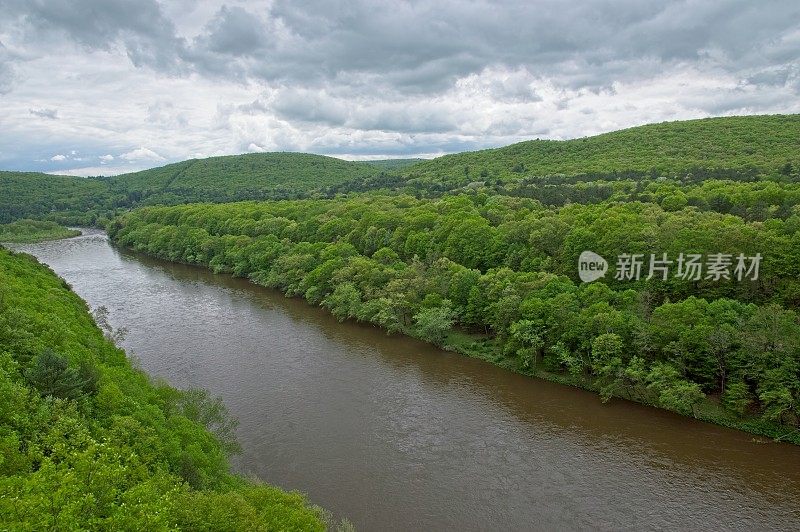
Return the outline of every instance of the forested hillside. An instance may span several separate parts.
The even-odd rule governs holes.
[[[620,396],[757,432],[800,442],[800,330],[796,310],[799,304],[800,215],[773,216],[767,207],[762,222],[689,206],[665,210],[659,203],[607,201],[591,205],[572,204],[556,209],[531,199],[473,193],[434,199],[372,195],[352,198],[143,208],[117,218],[108,230],[116,243],[166,259],[207,266],[218,272],[229,272],[328,308],[334,315],[376,324],[391,332],[405,332],[524,373],[565,381],[599,391],[603,397]],[[648,275],[647,264],[636,279],[608,277],[587,285],[578,280],[578,256],[589,249],[614,262],[619,255],[670,256],[674,262],[680,255],[727,256],[726,275],[714,277],[709,261],[698,277]],[[763,257],[758,275],[735,269],[737,256],[750,267],[756,256]]]
[[[413,158],[409,159],[386,159],[365,161],[366,163],[381,169],[384,170],[397,170],[409,167],[425,160],[420,158]]]
[[[97,213],[107,211],[113,203],[108,185],[100,180],[79,178],[68,176],[58,176],[33,172],[8,172],[0,171],[0,223],[5,223],[24,218],[46,218],[57,221],[63,221],[66,217],[69,223],[84,225],[92,225],[97,217]]]
[[[139,172],[110,177],[83,178],[27,172],[0,172],[0,224],[22,218],[45,218],[62,223],[85,225],[92,225],[120,210],[125,210],[139,205],[160,204],[169,205],[202,201],[221,202],[254,199],[277,199],[306,197],[325,187],[335,186],[356,179],[363,179],[381,175],[383,169],[366,162],[353,162],[317,155],[297,153],[256,153],[185,161]]]
[[[790,174],[800,169],[800,115],[773,115],[714,118],[647,125],[585,138],[564,141],[532,140],[496,149],[447,155],[407,168],[405,175],[411,182],[435,187],[445,185],[449,188],[475,183],[519,181],[526,178],[583,176],[584,180],[613,179],[627,175],[652,177],[691,177]]]
[[[22,218],[44,218],[66,224],[91,225],[102,222],[118,212],[143,205],[318,197],[377,190],[427,197],[468,190],[538,199],[547,205],[599,202],[610,198],[649,201],[652,195],[667,197],[664,208],[681,208],[685,203],[722,212],[745,208],[754,210],[753,219],[760,217],[764,200],[773,208],[787,208],[775,201],[772,194],[793,195],[795,190],[779,191],[765,183],[796,182],[800,173],[800,115],[773,115],[708,119],[648,125],[586,138],[563,141],[529,141],[498,149],[449,155],[428,161],[398,160],[351,162],[329,157],[296,153],[261,153],[190,160],[140,172],[111,177],[89,179],[20,172],[0,172],[0,224]],[[704,188],[709,179],[735,184],[720,191]],[[730,195],[747,194],[749,204],[732,201]]]
[[[300,153],[255,153],[193,160],[131,174],[126,174],[107,179],[111,190],[121,194],[127,194],[129,203],[162,204],[173,204],[204,201],[220,202],[250,199],[277,199],[302,197],[322,187],[338,184],[350,179],[363,178],[380,173],[377,168],[367,163],[346,161],[330,157]]]
[[[318,511],[309,507],[302,495],[248,482],[229,474],[228,455],[236,449],[232,422],[226,417],[223,404],[199,391],[178,391],[165,384],[152,382],[142,371],[132,368],[124,353],[110,341],[117,333],[108,326],[103,311],[96,312],[97,326],[84,303],[65,282],[30,256],[15,254],[0,248],[0,515],[1,529],[15,530],[325,530]]]

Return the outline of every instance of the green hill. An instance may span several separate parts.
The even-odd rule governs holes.
[[[48,221],[23,219],[7,224],[0,224],[0,242],[7,243],[25,243],[74,237],[80,235],[81,231],[62,227],[54,222]]]
[[[641,126],[590,137],[563,141],[543,140],[527,141],[500,148],[449,155],[419,163],[406,169],[406,176],[409,181],[456,186],[493,180],[512,181],[535,177],[558,175],[573,176],[587,174],[600,177],[615,173],[638,173],[673,177],[695,171],[752,171],[765,174],[781,172],[789,162],[795,169],[800,167],[800,115],[767,115],[760,116],[730,117],[671,122]]]
[[[112,215],[115,210],[150,204],[176,204],[198,202],[222,202],[252,199],[282,199],[308,196],[322,187],[327,187],[380,174],[381,170],[369,163],[346,161],[330,157],[300,153],[258,153],[189,160],[143,171],[110,177],[83,178],[30,172],[0,172],[0,224],[23,218],[49,218],[63,223],[94,224],[98,218]]]
[[[0,223],[7,223],[18,219],[54,217],[58,219],[60,213],[74,213],[74,219],[69,221],[75,223],[93,223],[91,219],[82,220],[81,214],[96,210],[101,205],[110,204],[110,192],[107,184],[98,179],[89,179],[67,176],[61,176],[32,172],[0,172]]]
[[[202,201],[221,202],[248,199],[270,199],[299,197],[310,193],[321,187],[338,184],[351,179],[362,178],[377,174],[378,170],[368,163],[346,161],[331,157],[302,153],[255,153],[186,161],[136,173],[121,175],[108,179],[109,186],[114,192],[127,195],[134,202],[143,201],[148,204],[163,203],[171,204]]]
[[[420,162],[425,161],[425,159],[417,158],[410,158],[408,159],[387,159],[366,161],[371,165],[387,171],[399,170],[411,166]]]
[[[64,223],[91,224],[120,210],[145,205],[272,199],[291,199],[380,189],[435,194],[463,187],[494,186],[499,193],[530,196],[554,204],[583,196],[582,190],[519,190],[519,186],[584,181],[669,177],[697,183],[710,178],[753,180],[761,176],[794,176],[800,168],[800,114],[717,118],[647,125],[586,138],[563,141],[533,140],[495,149],[449,155],[420,162],[410,159],[356,162],[305,153],[259,153],[195,159],[138,172],[111,177],[82,178],[23,172],[0,172],[0,224],[23,218],[47,218]],[[508,183],[518,188],[509,191]]]

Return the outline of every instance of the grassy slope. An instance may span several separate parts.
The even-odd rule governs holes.
[[[0,521],[10,530],[59,529],[116,529],[137,530],[214,529],[324,530],[318,510],[312,509],[301,495],[247,482],[228,473],[227,460],[218,439],[196,417],[181,393],[165,385],[152,383],[144,373],[132,367],[123,352],[107,339],[90,316],[87,306],[59,277],[32,257],[0,249],[0,517]],[[46,396],[42,387],[53,381],[67,382],[66,373],[82,367],[94,367],[95,383],[89,386],[81,379],[81,395]],[[69,361],[69,371],[51,374],[51,380],[34,379],[32,371],[49,350]],[[203,403],[194,403],[204,411]]]
[[[765,173],[777,171],[788,162],[800,166],[800,114],[714,118],[646,125],[585,138],[564,141],[532,140],[501,148],[443,156],[405,169],[410,178],[461,185],[488,178],[515,179],[556,174],[570,175],[627,171],[655,172],[659,174],[674,175],[699,167],[707,169],[739,169],[753,167]]]

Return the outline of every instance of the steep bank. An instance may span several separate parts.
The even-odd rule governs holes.
[[[14,529],[53,529],[65,527],[87,529],[249,529],[324,530],[320,512],[310,507],[302,495],[243,480],[229,473],[228,455],[236,450],[234,424],[227,416],[223,405],[201,391],[179,391],[165,384],[152,382],[144,373],[132,367],[124,352],[111,342],[116,333],[107,324],[102,311],[96,314],[97,325],[84,301],[72,292],[68,284],[30,256],[0,249],[0,511],[4,525]]]

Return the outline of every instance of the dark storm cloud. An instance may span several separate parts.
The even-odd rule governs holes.
[[[454,80],[492,65],[524,67],[540,75],[552,77],[567,88],[598,87],[655,73],[667,63],[708,60],[729,73],[757,65],[764,66],[798,60],[800,41],[780,42],[780,36],[795,27],[800,16],[800,3],[793,0],[757,2],[741,1],[687,1],[673,2],[596,0],[587,2],[461,2],[315,1],[279,0],[270,8],[223,7],[213,13],[203,30],[189,41],[176,33],[175,25],[154,0],[4,1],[7,12],[27,25],[32,34],[58,31],[84,46],[102,49],[122,45],[133,62],[172,73],[191,70],[207,74],[303,83],[309,85],[332,82],[350,86],[382,84],[400,92],[438,91],[449,87]]]
[[[408,133],[435,133],[451,131],[458,126],[455,118],[447,108],[436,102],[414,101],[350,101],[346,98],[332,96],[324,91],[300,90],[284,87],[278,91],[268,106],[261,101],[261,107],[256,107],[258,101],[240,108],[249,111],[255,108],[259,108],[266,112],[274,112],[279,117],[287,120],[347,127],[351,129],[373,131],[398,131]]]
[[[787,87],[794,91],[795,95],[800,95],[800,65],[796,64],[783,67],[763,69],[759,71],[746,79],[746,83],[758,87]]]
[[[342,126],[348,121],[348,111],[342,103],[331,98],[324,93],[304,90],[283,89],[279,91],[270,106],[263,108],[268,112],[273,111],[281,118],[292,120],[301,120],[309,122],[321,123],[333,126]]]
[[[666,63],[701,60],[716,52],[720,67],[733,70],[770,61],[784,61],[787,53],[797,58],[798,44],[764,49],[784,32],[796,27],[800,6],[794,1],[772,2],[644,2],[640,1],[544,2],[299,2],[277,1],[269,15],[286,29],[293,51],[278,54],[259,65],[264,76],[302,79],[318,76],[343,82],[342,75],[379,75],[397,89],[435,90],[448,86],[453,80],[491,65],[522,66],[541,74],[555,77],[569,87],[604,86],[616,80],[650,74]]]
[[[265,32],[265,28],[254,15],[239,7],[230,8],[223,6],[206,28],[206,33],[197,41],[197,46],[209,52],[234,56],[252,55],[264,49],[268,42],[268,37]]]

